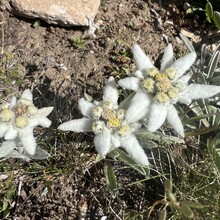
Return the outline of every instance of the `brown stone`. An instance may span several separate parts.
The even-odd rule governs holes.
[[[64,26],[88,26],[88,17],[92,20],[94,19],[96,14],[97,14],[98,8],[100,4],[100,0],[7,0],[4,2],[7,2],[6,6],[12,13],[29,18],[38,18],[43,20],[50,24],[58,24]]]

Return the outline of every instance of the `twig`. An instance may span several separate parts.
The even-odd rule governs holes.
[[[0,12],[1,18],[2,16],[2,21],[0,22],[1,26],[1,34],[2,40],[1,55],[5,54],[4,53],[4,23],[5,25],[4,14],[3,16],[2,12]]]

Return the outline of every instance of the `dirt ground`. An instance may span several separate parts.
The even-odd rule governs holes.
[[[18,75],[12,76],[13,80],[6,81],[7,76],[1,76],[0,88],[2,98],[6,99],[10,93],[20,93],[26,88],[33,90],[36,106],[54,106],[54,111],[49,117],[54,121],[50,129],[36,130],[36,134],[40,145],[48,150],[52,156],[49,160],[25,162],[11,159],[4,161],[0,167],[0,173],[10,172],[11,184],[15,187],[16,195],[10,202],[10,213],[6,219],[26,220],[45,219],[51,220],[100,219],[143,219],[138,217],[137,212],[142,213],[145,217],[149,206],[164,192],[160,179],[127,186],[131,183],[143,179],[143,176],[119,163],[115,163],[116,172],[119,190],[115,199],[110,193],[106,185],[103,168],[103,162],[95,163],[96,153],[92,144],[92,134],[80,135],[59,133],[56,128],[61,122],[80,116],[77,106],[78,99],[86,93],[97,99],[102,98],[102,88],[109,76],[113,75],[117,79],[125,76],[135,68],[132,60],[131,47],[137,41],[150,57],[156,61],[169,41],[174,45],[176,54],[183,54],[186,49],[179,39],[179,31],[184,28],[198,38],[195,43],[196,48],[200,46],[208,33],[203,32],[204,26],[193,19],[191,15],[185,16],[181,3],[171,1],[163,1],[159,4],[157,0],[151,4],[142,0],[103,0],[95,20],[100,27],[96,32],[96,38],[88,37],[82,38],[86,30],[86,27],[64,28],[36,21],[15,16],[7,11],[2,11],[5,19],[4,34],[5,34],[4,51],[7,56],[7,61],[3,63],[8,69],[15,67]],[[134,218],[126,217],[127,210],[134,214]],[[2,192],[8,188],[1,182]]]

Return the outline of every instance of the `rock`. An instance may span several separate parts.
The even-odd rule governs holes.
[[[3,0],[3,5],[5,1],[5,7],[14,14],[22,16],[28,18],[37,18],[41,19],[50,24],[56,24],[64,26],[88,26],[89,24],[88,19],[94,20],[95,16],[97,13],[100,4],[100,0]]]

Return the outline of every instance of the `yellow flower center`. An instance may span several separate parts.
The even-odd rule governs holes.
[[[117,128],[120,124],[121,121],[117,118],[112,118],[108,120],[107,123],[107,127],[110,128]]]
[[[113,103],[108,101],[104,101],[102,104],[102,108],[105,109],[113,109]]]
[[[147,76],[154,78],[152,77],[154,77],[159,73],[160,73],[158,69],[157,68],[153,68],[148,71],[147,72]]]
[[[116,111],[116,115],[119,120],[123,120],[125,116],[125,110],[123,109],[119,109]]]
[[[130,129],[130,126],[128,125],[123,125],[123,127],[122,125],[118,131],[118,134],[121,136],[125,136],[129,133]]]
[[[16,117],[15,121],[15,125],[20,128],[23,128],[27,126],[28,122],[28,118],[23,116],[20,116]]]
[[[4,122],[8,122],[12,119],[14,114],[13,115],[13,111],[11,111],[11,110],[7,108],[3,108],[3,109],[0,113],[0,119]]]
[[[36,107],[32,105],[28,107],[28,113],[33,116],[33,115],[37,114],[38,108],[36,108]]]
[[[114,110],[108,109],[104,109],[104,111],[102,113],[102,117],[107,120],[113,119],[116,118],[116,112]]]
[[[104,122],[102,121],[97,121],[93,122],[92,126],[92,130],[95,132],[102,132],[104,130],[105,126]]]
[[[156,88],[160,91],[167,92],[172,86],[170,81],[167,77],[165,78],[164,79],[157,82],[156,84]]]
[[[103,109],[99,106],[96,107],[92,109],[92,114],[93,118],[98,119],[102,116]]]
[[[101,105],[96,107],[92,109],[92,114],[94,121],[92,125],[92,130],[97,133],[102,132],[105,128],[112,129],[113,129],[113,132],[117,132],[119,127],[120,127],[125,117],[125,110],[123,109],[113,109],[113,104],[109,102],[103,102]]]
[[[169,97],[165,92],[158,92],[155,96],[155,98],[158,102],[163,103],[164,103],[168,102],[170,98]]]
[[[172,99],[178,98],[177,97],[180,91],[180,89],[176,87],[172,87],[168,92],[168,96]]]
[[[172,79],[171,80],[175,78],[176,74],[175,70],[172,68],[168,68],[165,70],[165,74],[170,78],[168,79]]]
[[[172,83],[171,79],[172,80],[175,78],[176,74],[175,70],[172,68],[167,68],[164,73],[160,72],[157,68],[152,68],[146,72],[146,79],[141,80],[141,85],[144,90],[154,96],[157,101],[163,104],[167,102],[171,99],[173,99],[177,98],[182,89],[183,88],[177,84],[179,83]]]
[[[142,84],[144,88],[145,89],[147,90],[145,91],[152,92],[154,91],[154,84],[155,84],[154,80],[149,78],[150,79],[144,79],[142,82]]]

